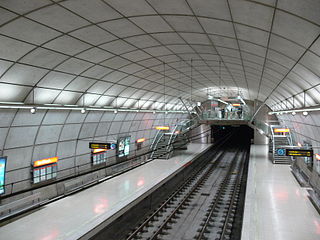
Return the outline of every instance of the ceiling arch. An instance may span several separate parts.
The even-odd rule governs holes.
[[[179,102],[178,97],[200,101],[206,99],[207,89],[217,87],[234,87],[247,90],[246,98],[252,100],[257,99],[273,107],[305,90],[308,97],[307,105],[319,105],[319,94],[320,73],[319,69],[320,61],[320,2],[316,0],[301,1],[297,0],[181,0],[173,1],[139,0],[135,1],[127,0],[48,0],[38,1],[6,0],[0,2],[0,102],[22,102],[29,103],[34,98],[35,103],[82,104],[97,106],[139,107],[149,109],[160,108],[179,109],[183,107]]]

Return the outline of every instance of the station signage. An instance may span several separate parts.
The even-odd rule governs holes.
[[[307,149],[286,149],[286,156],[290,156],[303,157],[313,157],[313,150]]]
[[[92,149],[100,149],[111,150],[116,149],[116,144],[114,143],[104,143],[90,142],[89,144],[89,148]]]

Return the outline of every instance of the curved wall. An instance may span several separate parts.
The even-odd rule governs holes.
[[[178,121],[187,117],[187,115],[181,114],[161,114],[130,112],[102,112],[94,111],[83,114],[77,111],[61,111],[55,110],[43,111],[39,111],[35,114],[30,114],[30,110],[1,110],[0,115],[0,155],[8,156],[6,179],[6,195],[19,191],[28,189],[33,186],[31,179],[32,175],[31,168],[33,161],[54,156],[59,156],[57,180],[63,178],[87,171],[91,170],[94,168],[91,164],[90,153],[88,146],[89,141],[99,141],[106,142],[115,141],[121,136],[131,136],[130,156],[141,153],[149,149],[156,132],[153,126],[163,125],[165,120],[166,125],[173,125]],[[107,166],[116,163],[115,150],[110,150],[108,154]],[[142,150],[136,151],[135,140],[142,137],[146,138]]]

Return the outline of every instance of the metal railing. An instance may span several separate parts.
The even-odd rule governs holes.
[[[243,110],[242,112],[234,111],[229,111],[231,112],[226,111],[223,115],[223,112],[216,110],[217,111],[210,110],[206,110],[205,112],[204,110],[200,116],[200,118],[203,120],[241,120],[248,121],[251,119],[252,115],[250,111],[248,110]]]
[[[173,151],[173,145],[176,141],[177,137],[185,134],[193,128],[199,124],[199,119],[197,115],[195,118],[184,120],[176,124],[171,132],[166,132],[162,130],[158,130],[158,131],[151,145],[150,150],[152,150],[151,158],[153,157],[155,152],[157,151],[159,142],[163,139],[164,135],[165,136],[171,135],[166,145],[166,150],[167,154],[166,159],[167,159],[172,155]]]

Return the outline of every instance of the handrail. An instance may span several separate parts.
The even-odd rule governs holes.
[[[150,145],[150,149],[154,150],[152,149],[154,149],[155,142],[156,144],[157,139],[162,131],[160,130],[158,130],[156,135],[153,140],[152,144]]]
[[[197,117],[193,117],[195,118],[184,120],[183,120],[175,125],[172,131],[171,132],[167,132],[165,133],[161,130],[158,131],[151,145],[150,149],[152,150],[151,157],[151,159],[154,155],[158,145],[164,135],[170,135],[170,137],[166,145],[166,151],[167,153],[166,158],[170,157],[169,156],[168,153],[171,153],[173,148],[173,144],[175,141],[176,137],[180,134],[184,134],[191,129],[193,125],[194,126],[197,125],[199,121],[198,121]],[[179,133],[176,132],[179,131]]]
[[[162,130],[158,130],[158,131],[155,137],[151,146],[150,147],[151,151],[152,149],[151,158],[152,158],[154,154],[154,152],[157,148],[157,146],[159,142],[164,134]]]

